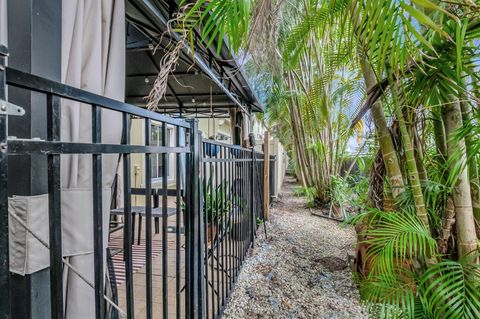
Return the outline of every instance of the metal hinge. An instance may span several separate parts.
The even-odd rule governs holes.
[[[25,114],[25,110],[21,107],[4,100],[0,100],[0,115],[22,116]]]

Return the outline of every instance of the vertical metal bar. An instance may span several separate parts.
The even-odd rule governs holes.
[[[94,255],[94,270],[95,292],[95,315],[97,319],[104,318],[105,313],[104,300],[104,271],[103,262],[104,258],[103,235],[102,180],[102,154],[92,154],[93,196],[93,211]],[[92,143],[101,143],[101,108],[97,105],[92,105]]]
[[[242,212],[242,221],[241,225],[242,229],[242,264],[243,266],[245,247],[246,229],[245,225],[247,224],[248,225],[248,208],[249,206],[246,189],[246,185],[248,185],[248,170],[246,169],[246,165],[249,164],[245,161],[243,163],[242,161],[242,177],[243,175],[242,184],[242,197],[244,200],[244,206]],[[242,151],[242,154],[244,161],[247,157],[245,151]],[[246,219],[247,217],[246,221],[247,223],[243,222],[245,217]]]
[[[204,232],[204,222],[202,217],[203,201],[201,197],[202,195],[202,191],[200,181],[202,179],[203,173],[200,168],[201,168],[203,161],[201,154],[202,140],[202,133],[197,131],[197,147],[198,161],[196,165],[198,171],[197,184],[197,201],[198,217],[196,220],[198,221],[196,239],[198,242],[196,246],[198,250],[197,265],[197,280],[196,284],[199,292],[198,299],[198,313],[199,317],[204,318],[205,312],[205,297],[206,289],[205,282],[201,279],[205,277],[204,276],[203,257],[205,252],[203,250],[204,248],[203,243],[206,239],[206,235]]]
[[[239,273],[240,269],[242,262],[242,244],[243,230],[242,223],[244,206],[243,201],[244,201],[243,196],[243,190],[244,178],[245,178],[243,174],[243,161],[239,161],[238,166],[238,173],[237,177],[239,181],[238,189],[239,201],[239,215],[238,230],[239,234],[238,241],[238,254],[239,260],[238,267],[238,271]],[[240,155],[238,159],[243,160],[243,151],[239,151]]]
[[[168,229],[167,193],[168,171],[168,164],[167,153],[161,153],[162,163],[162,192],[163,190],[162,199],[162,296],[163,306],[162,304],[163,312],[163,318],[168,318],[168,232],[167,227]],[[167,146],[167,124],[163,122],[162,127],[162,146]]]
[[[237,156],[238,154],[238,150],[234,150],[235,153],[233,165],[233,181],[234,185],[235,203],[234,226],[234,234],[235,242],[234,240],[235,272],[235,278],[237,277],[239,264],[238,253],[238,249],[239,227],[239,220],[240,208],[238,188],[238,160]]]
[[[126,306],[127,318],[134,318],[134,293],[132,259],[132,224],[131,201],[131,159],[129,153],[123,153],[123,175],[124,189],[124,217],[125,221],[124,230],[124,253],[126,276]],[[126,113],[122,113],[123,121],[122,120],[123,131],[122,144],[130,145],[130,114]]]
[[[239,273],[242,262],[242,244],[243,230],[242,223],[244,206],[243,191],[244,178],[243,165],[244,165],[243,160],[243,151],[239,151],[240,155],[239,159],[243,161],[239,161],[238,166],[238,174],[237,178],[239,179],[239,186],[238,190],[239,198],[239,223],[238,229],[239,227],[238,252],[239,262],[238,267],[238,271]]]
[[[250,224],[249,221],[249,206],[250,208],[249,199],[249,194],[248,190],[249,180],[249,174],[247,158],[248,160],[249,158],[247,151],[244,151],[244,157],[245,161],[243,164],[243,173],[245,177],[244,183],[243,186],[243,196],[245,199],[245,206],[243,214],[246,222],[243,225],[244,236],[243,239],[242,264],[244,263],[245,257],[248,240],[247,241],[248,235],[248,229]]]
[[[229,292],[232,288],[233,272],[233,248],[233,243],[232,239],[233,233],[233,219],[235,211],[234,204],[234,194],[233,190],[232,167],[232,153],[230,147],[227,153],[228,163],[227,161],[228,174],[229,188],[229,192],[230,210],[231,210],[228,221],[229,225],[229,236],[228,257],[229,287]]]
[[[179,152],[176,155],[176,195],[176,235],[175,233],[176,241],[176,265],[175,269],[176,289],[176,318],[179,319],[181,318],[181,301],[180,297],[181,293],[180,280],[180,272],[181,254],[180,249],[181,245],[180,240],[180,229],[181,225],[180,220],[182,215],[181,206],[181,200],[182,202],[181,193],[181,166],[181,158]],[[182,132],[181,128],[177,126],[176,128],[175,137],[176,145],[177,147],[181,146],[180,139],[180,135]]]
[[[186,181],[187,192],[186,235],[186,245],[187,249],[186,258],[186,318],[201,318],[204,314],[202,302],[203,289],[199,289],[202,285],[203,272],[202,268],[203,248],[199,239],[200,228],[202,224],[200,220],[199,202],[200,198],[199,193],[199,176],[200,178],[199,166],[200,160],[198,128],[198,120],[194,119],[191,122],[189,141],[191,151],[187,159],[187,176],[190,180]]]
[[[245,257],[248,243],[249,237],[248,231],[250,226],[250,210],[249,185],[250,180],[249,182],[250,173],[248,167],[249,169],[249,162],[247,161],[250,157],[247,151],[246,152],[245,150],[244,155],[245,160],[244,165],[245,182],[243,188],[244,196],[246,201],[245,206],[244,214],[245,216],[246,222],[244,226],[244,233],[245,235],[243,243],[243,260],[245,260]]]
[[[226,264],[225,263],[225,246],[227,238],[226,227],[226,218],[228,214],[228,211],[226,206],[227,198],[226,199],[228,188],[227,190],[227,185],[225,177],[225,162],[220,162],[220,182],[223,186],[222,187],[222,218],[221,222],[222,226],[222,240],[221,244],[222,244],[221,250],[222,258],[222,307],[225,306],[226,286],[225,287],[226,282],[225,271]],[[220,145],[220,158],[225,160],[225,147]]]
[[[235,188],[234,169],[235,165],[234,161],[234,157],[230,149],[230,163],[229,161],[230,173],[231,188],[232,196],[232,207],[233,213],[232,211],[231,230],[231,242],[230,246],[231,262],[230,266],[231,272],[230,270],[231,276],[231,288],[232,288],[234,280],[235,255],[235,243],[234,239],[235,231],[235,221],[236,209],[235,205],[236,205],[235,201],[236,199]]]
[[[216,233],[214,241],[215,250],[216,278],[216,283],[217,299],[216,301],[217,309],[216,313],[218,314],[220,311],[221,302],[220,304],[220,270],[219,259],[220,261],[219,252],[220,240],[221,232],[219,220],[219,216],[221,212],[219,206],[221,198],[221,190],[219,187],[219,180],[218,163],[217,160],[214,164],[214,172],[215,176],[214,181],[214,186],[212,190],[215,201],[214,209],[215,213],[215,221]],[[218,145],[217,150],[215,157],[219,154]]]
[[[229,251],[230,243],[230,227],[231,205],[231,193],[229,175],[229,164],[228,159],[229,153],[227,147],[224,147],[224,154],[223,156],[225,160],[224,165],[224,169],[226,197],[226,211],[227,211],[225,219],[225,241],[224,254],[225,258],[224,265],[224,269],[226,281],[225,283],[226,291],[225,299],[227,300],[229,291],[229,282],[230,278],[229,273],[230,249]]]
[[[145,212],[146,221],[145,223],[146,243],[146,312],[146,319],[152,319],[153,315],[153,298],[152,275],[152,203],[152,165],[151,161],[152,153],[146,153],[145,156]],[[147,117],[144,122],[144,131],[145,145],[147,146],[151,145],[151,120]]]
[[[158,208],[160,205],[160,198],[159,200],[160,195],[158,189],[154,189],[152,190],[153,202],[153,206],[154,208]],[[155,220],[155,232],[157,235],[160,231],[159,226],[159,217],[155,217],[154,222]],[[157,154],[153,154],[153,156],[157,156],[158,158]]]
[[[8,162],[7,145],[8,127],[7,114],[0,114],[0,318],[5,319],[11,318],[10,315],[10,281],[9,258],[9,243],[8,212],[8,193],[7,184],[8,168],[7,164]],[[4,46],[0,46],[0,100],[6,100],[6,81],[5,76],[6,58],[8,55],[8,51]]]
[[[255,169],[256,169],[255,165],[257,164],[255,155],[255,151],[253,147],[252,146],[251,153],[251,170],[250,177],[251,175],[250,188],[251,186],[250,192],[251,207],[250,205],[251,212],[251,239],[250,239],[252,246],[255,244],[255,226],[256,222],[255,207],[255,174]]]
[[[211,203],[209,205],[210,213],[209,221],[210,233],[209,235],[210,239],[210,260],[211,282],[211,287],[212,309],[212,318],[215,317],[215,285],[214,260],[215,256],[214,243],[214,203],[213,199],[214,189],[213,179],[214,173],[213,162],[210,162],[209,169],[209,192],[207,200]],[[212,144],[209,143],[208,145],[211,150],[212,148]]]
[[[63,283],[62,279],[63,273],[62,243],[61,226],[61,206],[60,183],[60,154],[50,154],[48,157],[48,181],[49,203],[49,235],[50,257],[50,270],[51,314],[51,318],[63,318]],[[60,99],[56,96],[49,94],[47,97],[47,114],[48,140],[57,141],[60,139]]]
[[[223,261],[223,267],[225,282],[225,299],[224,304],[225,304],[228,296],[229,276],[228,272],[229,270],[228,266],[229,260],[229,252],[228,248],[229,242],[229,219],[231,212],[231,207],[229,207],[230,202],[229,197],[230,199],[230,192],[228,174],[228,150],[224,145],[223,150],[223,155],[222,157],[225,161],[222,163],[223,165],[225,189],[225,211],[226,211],[224,219],[224,225],[225,231],[224,238]]]
[[[224,284],[224,295],[223,306],[225,306],[228,289],[228,274],[227,257],[228,259],[227,253],[228,227],[227,223],[228,219],[227,219],[230,214],[230,210],[228,206],[228,198],[229,194],[226,164],[226,162],[222,162],[223,177],[225,185],[224,190],[225,188],[224,194],[225,198],[224,199],[224,211],[225,211],[222,224],[224,229],[224,239],[222,242],[222,263],[223,275],[222,273]],[[222,158],[226,159],[226,148],[222,147],[223,151]]]
[[[226,185],[224,178],[224,166],[225,162],[219,162],[220,170],[220,182],[222,186],[221,197],[221,232],[221,274],[222,296],[222,302],[221,304],[223,309],[225,302],[226,289],[225,291],[225,248],[226,232],[226,228],[225,219],[228,213],[226,206],[226,197],[228,189],[226,189]],[[220,158],[224,160],[224,147],[220,145]]]
[[[207,213],[208,213],[208,198],[207,194],[208,190],[207,175],[207,166],[206,162],[203,162],[203,177],[202,181],[203,185],[203,203],[204,203],[203,207],[204,229],[204,234],[206,234],[204,242],[205,258],[204,256],[205,272],[205,285],[206,289],[205,293],[206,307],[206,319],[210,318],[210,311],[209,288],[209,273],[208,275],[209,269],[209,238],[208,234],[209,224]],[[205,141],[202,144],[202,158],[205,158],[206,154],[206,149],[208,145]]]
[[[244,241],[245,231],[243,218],[244,220],[244,213],[245,207],[247,204],[245,198],[245,192],[244,190],[246,182],[245,181],[246,177],[245,170],[245,162],[243,161],[245,158],[243,149],[241,152],[241,156],[242,162],[240,162],[241,172],[240,177],[241,175],[241,181],[240,194],[242,201],[242,208],[240,214],[241,214],[240,219],[240,231],[241,235],[240,240],[240,268],[243,263]]]

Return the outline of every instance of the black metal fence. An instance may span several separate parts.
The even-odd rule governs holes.
[[[7,158],[23,154],[37,154],[48,157],[49,241],[42,244],[49,247],[50,261],[51,318],[64,318],[63,270],[68,267],[91,287],[95,294],[95,318],[138,318],[138,308],[144,309],[141,318],[215,318],[221,315],[238,275],[248,249],[254,243],[258,218],[262,219],[263,155],[252,150],[202,139],[196,121],[175,119],[16,70],[5,67],[5,52],[0,52],[0,100],[5,101],[7,85],[43,94],[47,102],[48,140],[20,140],[7,138],[7,112],[0,112],[0,318],[17,318],[10,305],[11,295],[9,263],[8,212]],[[62,215],[60,155],[83,154],[92,158],[92,189],[93,199],[92,214],[89,218],[93,219],[94,277],[91,281],[70,265],[62,253]],[[131,171],[131,154],[143,154],[144,160],[145,188],[132,190],[131,175],[127,173],[123,175],[123,206],[114,209],[123,219],[121,232],[125,281],[119,290],[112,267],[104,268],[104,259],[113,253],[103,239],[108,230],[103,228],[105,213],[102,208],[102,157],[106,154],[117,154],[122,160],[123,172]],[[65,142],[60,140],[61,99],[82,102],[79,107],[91,109],[92,143]],[[121,113],[123,133],[121,144],[102,144],[101,116],[103,108]],[[145,273],[134,273],[133,265],[135,240],[133,223],[136,215],[144,218],[145,226],[138,229],[138,246],[141,234],[145,235]],[[163,176],[167,176],[169,164],[175,166],[173,182],[163,178],[160,189],[152,189],[152,158],[153,154],[161,154]],[[133,117],[143,119],[145,145],[132,145],[130,135],[130,122]],[[163,131],[161,147],[151,145],[151,121],[161,125]],[[132,194],[145,196],[145,205],[140,209],[132,204]],[[173,127],[175,132],[175,146],[168,146],[166,130]],[[160,221],[155,230],[152,227],[152,220]],[[153,252],[158,247],[161,252],[157,258]],[[110,289],[105,289],[106,285],[115,285]],[[151,196],[158,198],[152,204]],[[174,154],[172,164],[169,154]]]
[[[210,140],[203,140],[203,154],[202,165],[203,171],[201,184],[202,192],[203,221],[205,238],[204,243],[204,269],[206,318],[216,318],[221,315],[238,276],[248,250],[254,243],[258,223],[263,217],[262,211],[263,187],[263,154],[241,147],[222,143]]]

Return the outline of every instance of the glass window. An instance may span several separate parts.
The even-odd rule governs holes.
[[[163,178],[163,165],[162,154],[152,154],[152,178],[154,179]],[[151,144],[155,146],[162,146],[162,138],[163,134],[161,125],[152,124],[151,133]],[[167,127],[166,146],[170,146],[170,129]],[[167,178],[169,178],[169,171],[167,168]]]

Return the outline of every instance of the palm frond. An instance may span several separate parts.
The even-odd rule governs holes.
[[[398,266],[404,266],[408,267],[412,260],[424,260],[436,254],[437,245],[435,240],[420,221],[415,214],[405,212],[401,214],[392,212],[384,212],[372,209],[363,215],[358,216],[356,222],[366,218],[369,226],[363,234],[364,238],[363,243],[368,245],[367,258],[372,262],[372,269],[373,273],[393,274]]]
[[[368,314],[373,318],[423,318],[424,311],[423,306],[417,296],[416,289],[416,275],[399,267],[396,274],[384,274],[372,275],[361,281],[360,288],[360,293],[364,301],[362,305]]]
[[[471,319],[480,318],[480,266],[471,261],[479,256],[477,255],[469,255],[457,261],[445,260],[440,262],[428,268],[422,277],[420,282],[421,292],[421,297],[429,312],[434,318]]]

